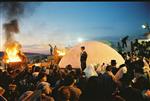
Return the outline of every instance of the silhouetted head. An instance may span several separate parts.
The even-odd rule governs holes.
[[[85,50],[85,46],[81,46],[81,49],[82,51]]]
[[[70,97],[71,97],[71,93],[69,87],[64,87],[60,90],[59,95],[59,99],[63,101],[69,101]]]
[[[109,64],[106,68],[106,71],[111,71],[111,66]]]
[[[112,66],[116,66],[117,63],[116,60],[111,60],[111,64]]]
[[[64,80],[64,84],[65,86],[69,86],[73,84],[75,82],[75,78],[74,80],[73,76],[69,75],[67,75]]]

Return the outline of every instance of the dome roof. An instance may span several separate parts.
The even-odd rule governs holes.
[[[117,65],[123,64],[124,62],[124,60],[120,54],[115,50],[109,46],[101,42],[91,41],[93,42],[84,42],[77,45],[69,50],[65,56],[63,56],[63,57],[59,63],[60,68],[65,68],[66,65],[71,64],[73,68],[80,68],[80,55],[81,51],[80,47],[83,46],[85,46],[85,51],[86,51],[88,55],[87,60],[87,65],[94,64],[100,64],[100,65],[104,63],[109,64],[112,59],[115,59],[117,61]]]

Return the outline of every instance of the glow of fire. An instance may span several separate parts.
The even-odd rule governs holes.
[[[4,61],[5,63],[14,62],[21,62],[22,61],[20,55],[19,56],[20,49],[19,51],[20,45],[17,43],[12,43],[8,45],[7,45],[4,56]]]
[[[64,56],[66,54],[65,50],[57,50],[58,55],[60,56]]]
[[[13,62],[20,62],[21,60],[19,56],[17,55],[19,52],[15,47],[11,49],[7,48],[6,51],[8,58],[6,61],[6,63]]]

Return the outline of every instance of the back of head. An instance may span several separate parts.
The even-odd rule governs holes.
[[[69,101],[71,96],[71,93],[69,87],[64,87],[60,89],[59,94],[59,100],[64,101]]]
[[[73,84],[74,83],[74,79],[72,75],[67,75],[64,80],[64,84],[65,86],[69,86]]]
[[[40,82],[37,86],[37,90],[41,90],[42,92],[46,94],[50,94],[51,93],[50,84],[47,82]]]
[[[111,71],[111,66],[109,65],[107,66],[106,67],[106,71]]]
[[[43,66],[41,69],[41,72],[46,72],[46,67]]]
[[[35,66],[35,72],[40,72],[40,67],[39,66]]]
[[[72,65],[70,64],[66,66],[67,71],[68,70],[72,70]]]

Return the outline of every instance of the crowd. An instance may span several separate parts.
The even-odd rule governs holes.
[[[144,41],[138,42],[141,40],[136,39],[135,40],[130,42],[131,51],[130,49],[129,53],[135,55],[137,55],[139,58],[139,56],[143,57],[150,58],[150,41]],[[122,47],[119,41],[117,47],[118,47],[118,51],[121,55],[122,54],[126,52],[126,53],[128,52],[124,51],[125,49],[126,48],[127,48],[127,42],[122,42]],[[126,47],[124,47],[125,45]]]
[[[125,59],[125,63],[117,67],[117,60],[110,60],[110,64],[105,65],[105,64],[100,65],[97,69],[92,66],[87,66],[83,72],[80,68],[75,69],[74,70],[70,64],[68,64],[65,69],[61,69],[55,64],[48,67],[42,67],[34,65],[33,64],[32,69],[26,68],[25,70],[14,78],[9,75],[7,71],[0,70],[0,101],[150,101],[150,58],[144,57],[143,53],[138,52],[138,55],[132,52],[122,53],[123,58]],[[139,50],[135,44],[133,49]],[[91,68],[88,70],[86,69]],[[150,43],[145,43],[148,44]]]

